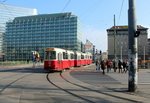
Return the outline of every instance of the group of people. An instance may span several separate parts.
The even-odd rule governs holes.
[[[96,67],[96,71],[100,71],[101,68],[102,71],[104,75],[105,73],[105,69],[107,69],[107,74],[110,70],[111,72],[112,67],[114,70],[114,72],[118,71],[116,70],[119,69],[119,73],[126,73],[128,70],[129,64],[130,63],[126,60],[122,62],[121,60],[115,61],[111,61],[108,59],[107,61],[101,60],[101,61],[97,59],[95,63]]]

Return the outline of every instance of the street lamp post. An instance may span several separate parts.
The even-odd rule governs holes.
[[[121,46],[121,55],[120,53],[121,59],[120,57],[121,61],[123,61],[122,54],[123,56],[122,51],[122,44]]]

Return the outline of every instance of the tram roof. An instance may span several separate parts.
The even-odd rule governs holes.
[[[62,49],[63,48],[46,48],[46,51],[61,51],[65,52],[64,51],[72,53],[71,52],[73,53],[74,51]]]

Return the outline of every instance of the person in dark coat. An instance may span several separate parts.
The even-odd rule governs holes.
[[[101,69],[103,70],[103,74],[105,74],[105,63],[103,59],[101,62]]]
[[[124,60],[123,65],[123,72],[121,73],[125,73],[124,72],[126,73],[126,63]]]
[[[111,64],[110,60],[107,60],[106,62],[107,70],[107,74],[111,69]]]
[[[121,72],[122,74],[122,66],[123,68],[122,63],[119,59],[118,64],[119,74]]]
[[[115,59],[113,62],[113,67],[115,73],[117,69],[117,61]]]

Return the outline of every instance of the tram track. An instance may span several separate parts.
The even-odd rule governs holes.
[[[88,98],[89,96],[86,97],[85,95],[86,93],[82,93],[86,91],[87,92],[87,91],[93,94],[95,94],[99,96],[99,99],[101,99],[101,96],[105,97],[114,98],[120,100],[129,101],[127,102],[138,103],[136,102],[140,103],[139,101],[128,98],[122,97],[123,96],[113,95],[112,92],[116,92],[118,91],[111,90],[105,87],[106,86],[101,87],[104,89],[102,90],[98,90],[91,87],[87,87],[82,85],[83,84],[77,83],[76,83],[73,81],[71,81],[64,76],[62,72],[60,72],[59,75],[60,76],[59,79],[60,77],[63,81],[64,82],[66,83],[63,83],[67,85],[67,83],[71,85],[69,86],[73,86],[68,88],[81,88],[78,90],[82,92],[78,93],[74,91],[71,91],[73,90],[67,88],[67,87],[59,85],[54,81],[52,81],[49,77],[50,73],[48,73],[46,77],[49,83],[53,84],[52,85],[65,92],[72,96],[77,97],[77,98],[85,101],[89,103],[95,103],[95,100],[94,99],[90,99]]]
[[[122,97],[113,95],[106,92],[105,92],[98,90],[97,90],[87,87],[81,85],[70,81],[64,77],[62,73],[60,73],[61,78],[65,80],[67,82],[73,85],[80,87],[89,91],[95,92],[96,93],[101,94],[112,97],[120,99],[129,101],[135,103],[133,102],[138,103],[136,102],[140,103],[138,101],[127,98]],[[110,89],[105,86],[103,86],[103,89],[105,89],[105,91],[117,92],[121,92],[119,91],[115,91],[117,90]]]
[[[82,100],[87,102],[90,103],[96,103],[88,99],[84,98],[83,97],[76,94],[70,91],[65,88],[62,87],[58,85],[49,78],[50,73],[48,73],[46,77],[49,83],[61,90],[69,94],[70,95]],[[61,73],[60,72],[60,74],[61,74]],[[60,75],[60,77],[61,77],[61,76]]]

